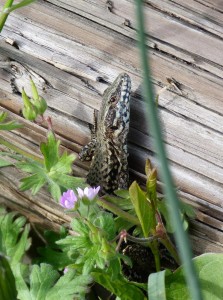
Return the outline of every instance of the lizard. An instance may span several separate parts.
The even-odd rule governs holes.
[[[87,183],[91,186],[101,186],[101,193],[106,193],[111,194],[117,189],[128,189],[128,162],[127,137],[129,129],[130,107],[131,79],[127,73],[121,73],[109,87],[104,92],[101,106],[98,115],[95,110],[94,117],[94,125],[91,125],[91,140],[87,145],[83,147],[79,155],[80,160],[84,161],[92,161],[90,167],[87,177]]]

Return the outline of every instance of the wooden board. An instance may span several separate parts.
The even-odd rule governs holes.
[[[127,72],[132,78],[131,125],[129,137],[129,160],[132,176],[143,182],[145,159],[150,158],[154,164],[158,166],[153,149],[153,139],[147,126],[144,103],[141,97],[141,71],[137,45],[134,0],[114,0],[110,6],[101,0],[51,0],[49,1],[38,1],[10,15],[0,37],[0,106],[9,112],[12,119],[17,119],[26,124],[24,128],[8,133],[0,132],[0,136],[13,141],[23,149],[39,154],[38,145],[44,138],[46,130],[40,126],[23,120],[19,115],[22,103],[20,93],[23,86],[29,90],[29,75],[31,74],[49,105],[47,113],[52,117],[55,130],[62,142],[62,148],[78,153],[81,147],[89,141],[90,135],[87,123],[93,123],[93,111],[100,107],[102,93],[120,72]],[[222,251],[223,219],[223,153],[223,109],[222,100],[223,90],[222,79],[223,75],[222,6],[218,2],[206,1],[186,1],[152,0],[145,2],[144,11],[147,23],[146,28],[150,38],[147,42],[150,51],[154,88],[158,91],[167,84],[167,78],[173,78],[179,83],[181,90],[169,89],[160,95],[159,110],[168,157],[180,197],[197,208],[197,215],[191,230],[194,249],[198,253],[209,251]],[[10,191],[17,195],[18,174],[12,175],[10,171],[1,170],[4,192],[0,189],[1,198],[10,205]],[[85,176],[89,165],[77,160],[73,170],[79,175]],[[14,40],[19,49],[5,42],[6,37]],[[10,82],[13,78],[18,94],[12,93]],[[14,186],[7,189],[7,171]],[[29,193],[24,196],[29,200]],[[0,0],[1,6],[5,2]]]

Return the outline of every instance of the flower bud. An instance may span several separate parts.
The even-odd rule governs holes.
[[[95,203],[96,202],[98,193],[100,189],[100,186],[99,186],[95,188],[90,187],[86,187],[83,191],[81,188],[77,188],[78,195],[79,199],[81,199],[85,205],[90,205]]]
[[[44,98],[40,96],[39,95],[35,84],[33,80],[32,79],[31,77],[30,79],[31,86],[32,92],[32,100],[31,98],[32,103],[37,109],[39,115],[43,115],[47,108],[47,104]]]
[[[43,115],[47,108],[47,104],[44,98],[40,96],[39,96],[38,100],[33,101],[33,103],[37,109],[38,113],[38,114]]]
[[[24,87],[22,90],[22,97],[24,105],[23,109],[22,110],[23,115],[25,119],[32,121],[36,119],[38,112],[36,107],[31,103],[29,98],[25,92]]]

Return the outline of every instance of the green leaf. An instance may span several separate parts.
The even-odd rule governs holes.
[[[55,270],[54,270],[52,266],[43,263],[39,266],[35,265],[33,265],[32,270],[30,276],[30,289],[31,299],[40,300],[46,299],[47,294],[55,283],[59,278],[59,273]]]
[[[56,140],[55,135],[50,131],[47,138],[47,142],[40,145],[41,151],[44,156],[44,166],[39,163],[30,160],[27,162],[18,163],[16,166],[22,170],[26,172],[33,174],[20,180],[21,182],[20,189],[23,191],[30,189],[34,195],[46,184],[48,184],[48,188],[52,196],[55,200],[59,201],[61,194],[61,189],[63,191],[69,189],[75,189],[78,187],[85,187],[84,179],[80,178],[76,178],[72,176],[67,175],[66,173],[71,173],[72,169],[72,164],[75,158],[74,154],[69,155],[65,152],[59,157],[59,146],[60,142]]]
[[[0,167],[4,167],[9,166],[14,164],[6,160],[0,158]]]
[[[116,232],[115,228],[115,224],[113,216],[111,213],[99,212],[95,219],[94,224],[96,226],[103,230],[107,240],[111,240],[115,238]]]
[[[158,199],[157,202],[157,206],[160,212],[164,218],[165,220],[165,227],[168,233],[173,233],[175,232],[175,229],[173,225],[172,219],[170,218],[168,206],[169,205],[167,201],[163,198],[164,199]],[[185,232],[186,231],[188,227],[188,222],[184,214],[184,213],[187,214],[186,211],[181,210],[181,214],[182,222]],[[193,213],[194,211],[192,207],[191,210],[188,204],[187,205],[183,206],[185,205],[181,206],[186,209],[188,213],[192,218],[194,215]],[[183,203],[182,201],[181,203]]]
[[[31,189],[32,193],[32,194],[36,194],[40,189],[42,187],[46,184],[47,180],[47,176],[45,170],[44,170],[42,165],[34,161],[30,160],[28,161],[30,162],[25,162],[17,163],[16,166],[23,171],[27,172],[28,173],[34,173],[34,174],[27,177],[21,179],[20,182],[20,190],[23,191],[30,189]]]
[[[39,96],[38,91],[34,82],[30,76],[30,81],[32,93],[32,97],[34,100],[38,100]]]
[[[157,171],[154,167],[154,169],[152,169],[150,174],[149,175],[147,179],[146,185],[147,189],[147,194],[150,200],[154,203],[156,209],[157,192],[156,190],[157,188]]]
[[[133,209],[133,206],[131,201],[129,197],[125,199],[126,198],[122,198],[109,195],[104,195],[103,198],[104,199],[107,201],[112,203],[116,205],[120,208],[124,210],[128,210]],[[117,191],[114,192],[117,193]],[[123,194],[125,193],[120,193]]]
[[[97,253],[99,249],[98,247],[94,246],[92,246],[91,249],[90,249],[85,253],[84,257],[79,257],[81,258],[80,262],[84,265],[83,266],[82,274],[88,275],[86,274],[91,274],[91,273],[97,263],[98,268],[104,269],[105,265],[104,261],[99,260],[100,258]]]
[[[64,268],[72,263],[75,258],[74,256],[70,257],[69,256],[69,247],[61,245],[56,244],[57,241],[63,239],[67,236],[67,230],[63,227],[61,225],[60,232],[58,233],[51,231],[45,231],[44,234],[44,238],[47,242],[47,246],[43,247],[37,249],[39,254],[42,256],[36,261],[39,262],[37,263],[42,262],[50,264],[56,268],[56,269],[60,269]]]
[[[37,108],[31,103],[30,99],[27,95],[23,87],[22,90],[22,98],[24,105],[22,111],[22,113],[25,119],[32,121],[35,120],[38,114]]]
[[[49,247],[44,247],[46,248],[42,248],[38,249],[38,253],[42,256],[40,257],[42,258],[38,259],[38,263],[40,261],[45,263],[50,264],[56,268],[56,269],[60,269],[64,268],[68,265],[72,264],[75,257],[76,256],[72,255],[72,259],[68,256],[68,252],[69,248],[67,250],[64,246],[64,251],[62,253],[61,249],[63,249],[63,247],[61,247],[57,249],[53,249]],[[78,254],[76,257],[77,258]]]
[[[131,265],[131,259],[128,257],[121,254],[119,255],[121,256],[116,257],[110,261],[110,262],[107,272],[108,273],[112,274],[111,275],[111,279],[112,281],[118,279],[121,273],[121,265],[120,258],[122,258],[124,260],[129,262],[129,265]]]
[[[146,298],[141,290],[133,283],[129,283],[127,280],[120,276],[118,279],[114,280],[111,281],[111,277],[110,274],[105,274],[104,271],[102,272],[92,272],[92,275],[95,281],[114,294],[122,300],[130,300],[134,299],[141,300],[145,300]]]
[[[74,231],[78,233],[80,235],[74,236],[67,235],[64,239],[61,239],[55,243],[58,245],[63,245],[68,246],[73,249],[71,250],[76,250],[82,248],[86,248],[85,251],[92,246],[92,244],[89,238],[89,230],[88,226],[81,220],[76,219],[78,218],[74,218],[71,222],[71,227]]]
[[[166,300],[165,283],[165,274],[166,270],[155,273],[153,273],[149,275],[148,284],[148,296],[149,300]]]
[[[145,168],[145,173],[147,177],[149,177],[151,173],[152,169],[152,165],[150,160],[148,159],[146,159]]]
[[[119,197],[126,199],[130,199],[129,191],[124,189],[117,189],[119,190],[115,190],[114,193],[116,195]]]
[[[47,294],[46,300],[64,300],[64,299],[68,300],[79,299],[80,297],[85,300],[85,296],[84,298],[82,298],[85,294],[89,292],[89,288],[88,285],[92,283],[92,277],[89,275],[76,275],[74,270],[69,270],[65,275],[60,278]]]
[[[129,222],[126,220],[120,217],[116,217],[118,218],[115,218],[115,224],[116,232],[119,232],[123,230],[124,229],[128,231],[128,230],[134,226],[131,222]]]
[[[17,293],[15,283],[15,279],[11,270],[8,260],[2,255],[0,255],[0,299],[14,300],[17,299]]]
[[[87,235],[88,237],[89,230],[88,226],[81,220],[77,219],[78,218],[73,218],[73,220],[72,220],[70,225],[71,227],[74,231],[79,233],[80,234]]]
[[[105,268],[114,257],[117,256],[115,249],[115,244],[110,244],[105,238],[106,234],[107,233],[100,229],[101,226],[103,230],[105,227],[110,230],[111,222],[110,217],[102,220],[99,214],[99,218],[96,222],[98,226],[96,226],[88,221],[86,225],[82,220],[77,219],[73,219],[71,225],[72,229],[80,235],[74,236],[68,236],[64,239],[57,241],[57,245],[60,245],[62,250],[69,252],[69,257],[75,258],[74,262],[73,267],[81,269],[82,274],[88,274],[97,267],[104,270]],[[110,223],[105,225],[104,220]]]
[[[193,259],[199,278],[200,285],[204,300],[218,300],[222,299],[223,292],[223,254],[208,253],[199,256]],[[184,278],[184,270],[182,265],[173,273],[167,276],[166,277],[166,295],[167,299],[176,300],[191,300],[189,293],[187,285]]]
[[[72,171],[72,170],[71,166],[74,161],[76,157],[75,155],[68,155],[65,151],[60,158],[59,158],[57,163],[53,165],[50,169],[49,176],[52,178],[58,177],[58,174],[71,173]]]
[[[57,163],[59,159],[59,148],[60,142],[59,140],[57,141],[52,131],[51,130],[48,134],[46,143],[41,143],[40,145],[40,149],[44,157],[44,161],[46,169],[49,172],[52,167],[57,164]]]
[[[22,274],[22,266],[19,262],[18,264],[14,266],[14,274],[16,281],[16,285],[18,293],[18,299],[26,300],[31,299],[32,299],[31,296],[29,289],[27,286]]]
[[[6,120],[7,114],[6,112],[5,112],[1,112],[0,115],[0,123],[4,122],[5,118]]]
[[[59,201],[59,200],[61,196],[61,191],[60,187],[57,182],[56,182],[52,180],[51,179],[48,183],[49,191],[55,201],[56,200],[58,203]]]
[[[58,176],[57,179],[57,183],[61,186],[65,188],[66,190],[69,189],[76,190],[77,187],[84,188],[86,187],[85,179],[83,178],[76,177],[64,174],[62,175],[64,176]]]
[[[183,213],[187,216],[193,219],[195,219],[196,215],[196,209],[189,204],[182,201],[181,202],[181,209],[182,213]]]
[[[23,227],[26,221],[26,220],[23,216],[15,218],[16,214],[14,213],[8,213],[5,215],[0,215],[0,251],[9,257],[10,257],[10,262],[12,267],[18,263],[21,259],[26,251],[30,246],[30,241],[28,237],[30,227],[27,225]]]
[[[64,239],[57,242],[58,245],[62,245],[69,246],[73,249],[71,250],[77,250],[82,249],[82,248],[86,250],[90,247],[92,247],[92,243],[90,241],[88,237],[84,236],[69,236]]]
[[[60,277],[59,273],[50,265],[44,263],[39,265],[33,265],[31,270],[29,288],[26,283],[23,277],[20,264],[17,265],[15,270],[16,276],[17,286],[19,299],[26,300],[32,299],[39,300],[55,300],[53,299],[62,300],[67,300],[78,299],[84,296],[89,290],[88,285],[93,281],[91,276],[76,275],[75,271],[69,270],[64,276]],[[1,299],[11,299],[9,298],[0,298]],[[15,298],[12,299],[15,300]]]
[[[18,241],[17,242],[16,247],[12,250],[14,250],[13,258],[12,256],[11,263],[12,267],[22,260],[23,257],[25,252],[26,251],[28,250],[31,244],[31,242],[29,238],[28,237],[30,229],[30,225],[28,224],[27,224],[24,229]]]
[[[165,227],[167,231],[167,232],[172,233],[175,231],[174,228],[172,220],[170,217],[168,207],[168,202],[164,199],[160,199],[157,201],[157,205],[158,209],[164,218],[165,220]]]
[[[23,124],[21,124],[15,121],[11,121],[3,124],[0,124],[0,130],[12,130],[23,127]]]
[[[23,127],[23,125],[18,123],[19,122],[13,121],[8,122],[4,123],[1,122],[4,122],[8,114],[5,112],[1,112],[0,115],[0,130],[14,130],[14,129]]]
[[[30,189],[31,189],[33,195],[35,195],[40,189],[40,188],[44,186],[46,182],[46,178],[42,176],[40,175],[42,174],[35,174],[21,179],[20,190],[23,191]]]
[[[129,189],[130,197],[136,213],[139,220],[145,237],[148,237],[150,232],[153,221],[153,213],[145,194],[138,185],[135,180],[130,187]]]
[[[23,171],[27,172],[28,173],[35,173],[44,174],[43,167],[40,163],[36,162],[33,160],[28,160],[28,162],[20,162],[16,164],[17,167]]]

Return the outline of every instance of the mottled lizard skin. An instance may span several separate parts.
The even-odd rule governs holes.
[[[127,137],[129,129],[130,106],[129,102],[131,89],[131,81],[129,75],[125,73],[121,73],[115,80],[104,92],[102,104],[98,115],[95,120],[95,124],[92,129],[92,139],[82,150],[79,155],[81,160],[92,160],[89,172],[87,176],[87,183],[92,186],[101,186],[102,193],[113,193],[114,190],[119,189],[128,189],[128,164]]]

